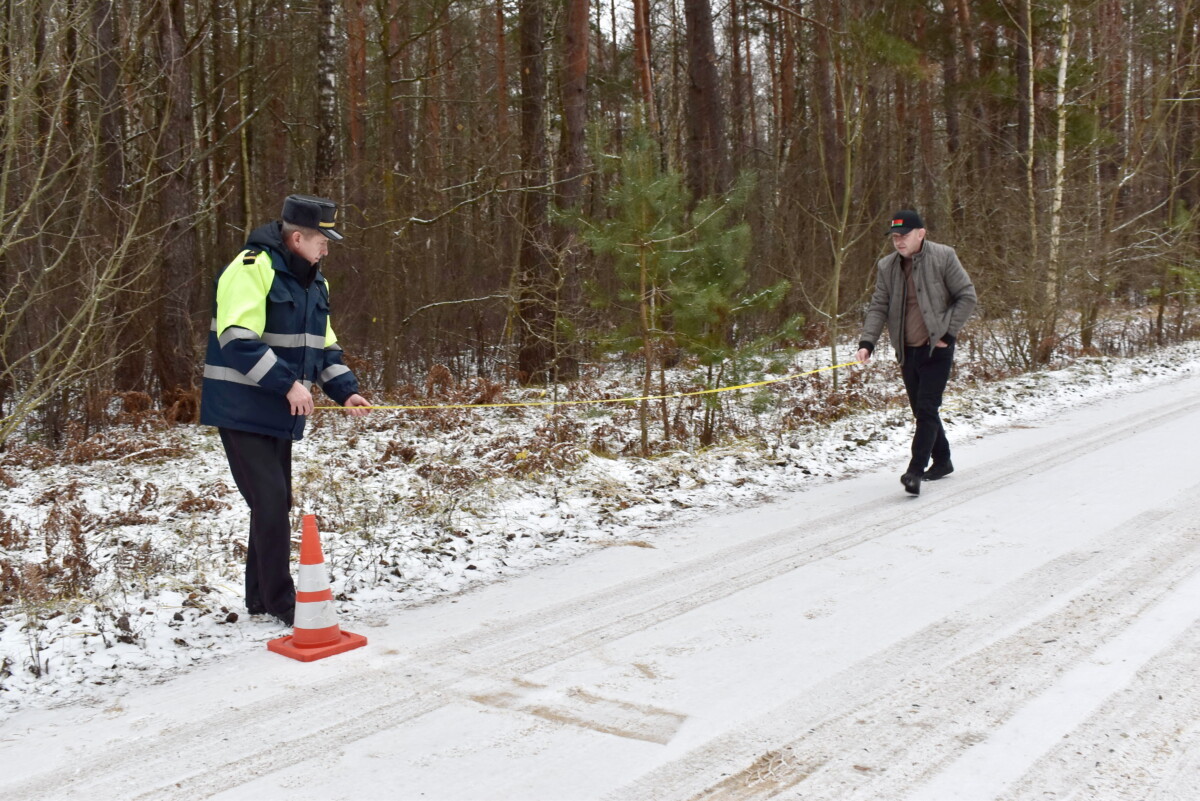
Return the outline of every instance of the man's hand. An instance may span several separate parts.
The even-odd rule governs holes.
[[[286,396],[290,406],[291,415],[304,416],[311,415],[314,410],[314,403],[311,391],[298,381],[292,385]]]
[[[359,408],[362,407],[370,407],[370,403],[359,394],[353,394],[347,399],[343,405],[348,409],[351,416],[360,417],[369,414],[371,408]]]
[[[939,340],[935,345],[936,348],[945,348],[950,346],[943,340]]]
[[[866,364],[871,358],[871,351],[866,348],[860,348],[856,354],[857,361],[861,364]]]

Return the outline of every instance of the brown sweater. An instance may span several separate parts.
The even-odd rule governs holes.
[[[918,347],[929,344],[930,335],[918,302],[916,286],[913,277],[913,259],[902,257],[902,266],[906,282],[904,323],[905,331],[905,344],[909,347]]]

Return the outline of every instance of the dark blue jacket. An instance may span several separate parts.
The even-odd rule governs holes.
[[[201,398],[201,424],[299,440],[303,435],[306,417],[292,415],[286,395],[296,380],[310,388],[315,382],[338,406],[358,391],[358,381],[343,361],[342,352],[329,321],[329,296],[327,283],[318,269],[304,275],[307,264],[289,270],[290,253],[283,244],[280,222],[272,222],[252,232],[245,250],[220,272],[214,283],[213,316],[209,334]]]

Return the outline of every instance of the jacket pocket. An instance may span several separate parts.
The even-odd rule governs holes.
[[[298,327],[303,314],[303,307],[297,304],[297,300],[284,284],[277,281],[271,288],[267,297],[267,332],[276,334],[293,333],[302,329]]]
[[[275,303],[283,303],[295,305],[295,299],[285,284],[278,280],[273,283],[268,293],[268,302]]]

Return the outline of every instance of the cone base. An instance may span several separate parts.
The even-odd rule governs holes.
[[[292,643],[294,636],[288,635],[272,640],[267,643],[268,650],[303,662],[309,662],[349,651],[366,645],[368,640],[365,636],[348,632],[342,631],[338,640],[327,645],[311,647],[300,647]]]

